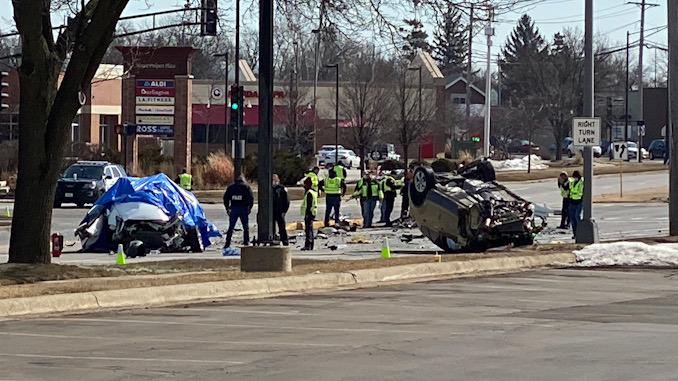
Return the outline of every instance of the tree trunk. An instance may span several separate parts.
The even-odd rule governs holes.
[[[404,144],[402,145],[404,154],[403,155],[405,169],[409,168],[408,167],[409,155],[408,149],[409,151],[409,144]]]

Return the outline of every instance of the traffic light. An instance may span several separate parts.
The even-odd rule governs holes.
[[[0,112],[4,111],[4,110],[9,108],[9,105],[4,102],[8,101],[9,95],[6,91],[8,90],[9,84],[5,82],[5,77],[9,75],[8,73],[3,71],[4,72],[0,72]]]
[[[218,17],[217,12],[217,0],[201,0],[201,36],[216,36],[217,32],[217,21]]]
[[[472,139],[473,142],[480,142],[480,137],[476,136],[473,136]]]
[[[231,86],[230,97],[231,101],[230,108],[230,124],[232,127],[236,127],[240,124],[238,123],[242,110],[241,111],[242,102],[242,91],[243,87],[235,86]]]

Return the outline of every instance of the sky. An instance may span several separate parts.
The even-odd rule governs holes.
[[[584,0],[534,0],[530,6],[522,5],[518,10],[497,15],[493,40],[492,51],[493,62],[496,62],[496,56],[522,14],[527,13],[532,17],[540,31],[549,41],[554,34],[566,28],[578,28],[583,31],[584,25]],[[631,42],[637,41],[640,28],[640,6],[629,3],[629,0],[594,0],[594,29],[597,35],[607,37],[610,47],[619,47],[625,45],[627,31],[631,32]],[[666,29],[656,29],[666,26],[666,12],[667,0],[647,0],[659,6],[646,8],[646,41],[662,46],[666,46],[667,36]],[[124,14],[129,15],[172,9],[176,9],[180,0],[131,0]],[[481,30],[474,39],[473,59],[476,64],[482,64],[486,59],[486,38]],[[0,30],[4,33],[12,26],[11,13],[11,0],[0,0],[0,16],[0,26]],[[653,62],[654,50],[646,52],[646,64]]]

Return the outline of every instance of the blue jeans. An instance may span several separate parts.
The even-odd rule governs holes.
[[[372,223],[376,206],[378,199],[374,198],[366,198],[363,205],[363,215],[364,219],[363,223],[363,227],[366,228],[372,227]]]
[[[230,247],[233,231],[238,220],[239,220],[243,226],[244,240],[243,244],[247,245],[249,242],[248,219],[248,207],[235,206],[231,208],[231,212],[229,216],[229,225],[226,238],[226,242],[224,247]]]
[[[568,209],[570,221],[572,225],[574,235],[575,234],[576,236],[576,232],[578,224],[581,220],[582,208],[582,203],[570,203]]]
[[[339,212],[341,201],[341,196],[337,195],[326,195],[326,209],[324,223],[325,226],[329,226],[329,220],[332,210],[334,210],[334,218],[335,224],[339,225],[339,216],[340,216]]]

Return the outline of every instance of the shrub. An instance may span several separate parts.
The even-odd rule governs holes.
[[[300,157],[292,153],[289,153],[278,151],[275,156],[274,161],[274,172],[278,174],[281,183],[288,186],[296,184],[307,172],[311,161],[309,157]]]
[[[431,168],[432,168],[434,172],[450,172],[455,171],[456,167],[453,161],[446,159],[438,159],[431,164]]]
[[[405,167],[404,163],[399,162],[401,161],[393,160],[385,160],[381,165],[381,170],[391,170],[404,169]]]
[[[243,159],[242,164],[241,170],[242,174],[246,179],[251,180],[256,180],[257,176],[257,163],[258,163],[256,155],[248,155]]]
[[[197,172],[201,172],[200,175],[202,183],[201,186],[212,187],[222,187],[233,182],[234,174],[234,166],[230,158],[226,156],[222,150],[215,153],[212,153],[207,157],[206,164],[201,165],[197,165],[195,169],[200,169],[197,171],[194,170],[194,176],[198,175]]]

